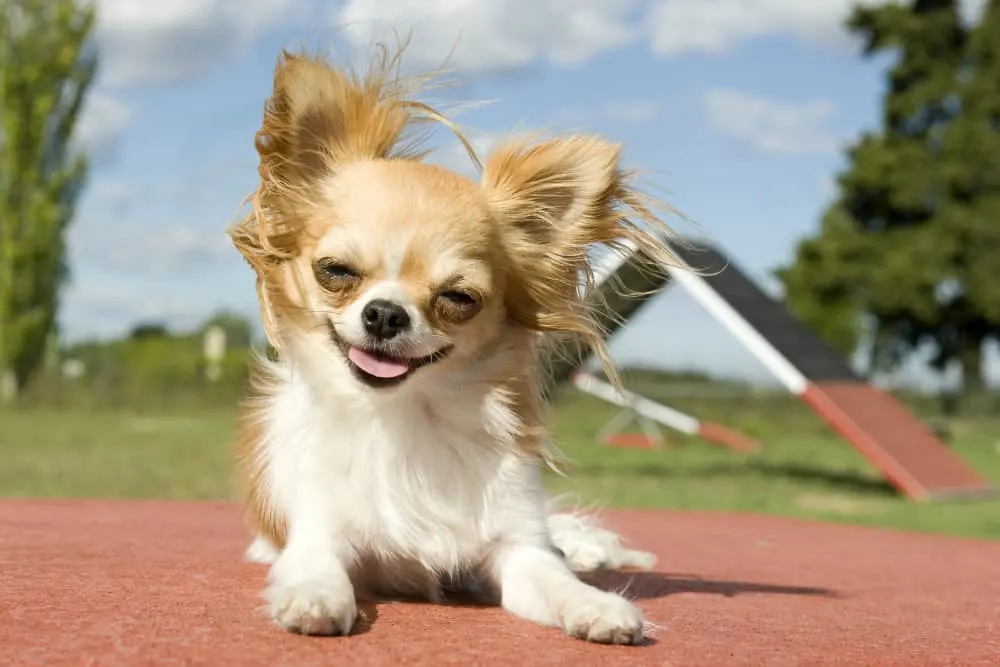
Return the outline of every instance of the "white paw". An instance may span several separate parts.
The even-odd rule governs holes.
[[[601,569],[635,568],[647,570],[655,566],[657,560],[654,554],[625,547],[620,536],[613,532],[600,527],[592,517],[583,514],[555,513],[549,516],[550,535],[554,546],[561,551],[567,564],[576,572],[590,572]]]
[[[573,551],[563,551],[566,562],[573,571],[579,573],[587,573],[599,570],[615,570],[623,568],[631,568],[643,570],[651,570],[655,565],[658,559],[652,553],[628,549],[617,545],[612,549],[603,549],[596,545],[581,545]]]
[[[639,644],[644,638],[644,619],[641,610],[623,597],[596,589],[592,589],[570,601],[564,611],[562,621],[565,632],[572,637],[598,643],[611,644]]]
[[[357,617],[357,609],[353,590],[349,585],[345,586],[338,582],[327,582],[319,580],[299,583],[292,585],[272,584],[264,594],[270,605],[270,614],[275,623],[289,631],[309,635],[349,635]]]
[[[244,560],[251,563],[264,564],[268,565],[272,564],[277,560],[279,553],[277,549],[267,540],[262,537],[256,536],[244,554]]]

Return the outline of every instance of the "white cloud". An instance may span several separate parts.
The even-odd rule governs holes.
[[[809,44],[842,49],[851,43],[851,39],[844,29],[844,22],[855,5],[874,6],[889,4],[889,0],[653,0],[648,7],[646,17],[653,52],[663,56],[672,56],[692,52],[718,54],[727,53],[756,38],[775,36],[789,36]],[[964,16],[970,19],[981,12],[985,0],[965,0],[961,3]]]
[[[758,37],[787,35],[812,43],[848,45],[849,41],[841,26],[855,0],[344,0],[332,10],[333,25],[352,48],[367,48],[377,39],[414,32],[408,62],[420,67],[436,67],[443,64],[466,70],[513,69],[543,60],[562,66],[581,62],[628,44],[648,33],[652,52],[666,56],[695,51],[724,54]],[[102,82],[112,87],[172,83],[203,75],[246,53],[264,37],[281,33],[292,39],[315,37],[330,41],[316,29],[331,11],[325,0],[172,0],[158,3],[135,0],[95,0],[99,11],[97,37],[102,50]],[[986,0],[963,0],[963,13],[969,17],[978,15]],[[856,0],[865,5],[884,5],[888,0]]]
[[[840,139],[826,126],[834,110],[833,104],[826,100],[816,100],[800,103],[789,103],[752,95],[736,91],[714,90],[705,94],[704,103],[710,125],[719,131],[763,153],[792,155],[797,154],[822,154],[838,150]]]
[[[94,91],[89,94],[75,130],[75,138],[87,152],[91,160],[96,163],[103,163],[113,158],[120,136],[132,119],[133,113],[131,108],[116,98],[100,91]]]
[[[96,0],[98,12],[97,39],[102,51],[102,82],[109,86],[122,86],[169,83],[188,79],[212,70],[243,54],[263,36],[281,27],[300,22],[305,25],[312,7],[308,0],[171,0],[159,2],[143,2],[139,0]]]
[[[537,60],[545,60],[558,64],[571,64],[585,61],[600,53],[616,49],[630,42],[637,34],[630,18],[636,5],[636,0],[348,0],[336,11],[334,19],[353,47],[366,48],[376,40],[392,38],[393,32],[405,36],[412,28],[412,39],[407,55],[415,65],[473,70],[505,69],[527,65]]]
[[[831,43],[844,40],[843,22],[856,0],[711,0],[659,0],[651,5],[647,18],[651,36],[651,47],[654,53],[667,56],[688,52],[722,53],[727,52],[754,38],[778,35],[788,35],[813,43]],[[883,4],[877,0],[862,0],[861,4]]]

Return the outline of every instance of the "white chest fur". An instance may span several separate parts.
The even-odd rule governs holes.
[[[515,448],[516,416],[493,387],[455,383],[451,389],[406,394],[389,404],[374,405],[357,397],[338,401],[318,396],[310,384],[285,366],[274,369],[277,382],[262,413],[263,439],[257,452],[262,456],[264,495],[288,524],[287,544],[279,555],[257,540],[257,552],[271,562],[265,594],[272,618],[282,627],[311,634],[347,634],[357,620],[357,596],[414,596],[440,601],[443,587],[454,585],[489,596],[517,616],[547,625],[560,625],[571,635],[606,641],[633,643],[643,634],[642,612],[622,597],[593,588],[574,577],[568,565],[637,564],[650,556],[622,548],[617,536],[570,515],[548,515],[538,464]],[[565,561],[551,550],[552,543],[567,556]]]
[[[365,400],[321,400],[303,377],[290,373],[288,367],[275,370],[280,382],[265,411],[265,436],[261,452],[266,468],[267,494],[280,514],[290,519],[290,531],[333,532],[336,540],[355,559],[401,560],[415,562],[432,572],[454,572],[476,560],[493,541],[513,539],[541,544],[546,541],[546,503],[537,462],[520,455],[514,446],[517,417],[494,389],[438,388],[433,392],[417,391],[377,405]]]

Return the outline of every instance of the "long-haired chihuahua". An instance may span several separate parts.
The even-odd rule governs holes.
[[[278,359],[257,359],[253,394],[244,414],[238,454],[253,537],[247,558],[270,565],[265,597],[272,620],[289,631],[321,635],[349,634],[356,623],[358,599],[411,598],[438,601],[448,591],[474,592],[528,621],[561,628],[571,636],[596,642],[632,644],[643,640],[646,624],[640,609],[624,597],[584,583],[576,573],[601,568],[652,566],[652,555],[625,548],[619,538],[583,515],[555,512],[543,486],[542,468],[553,460],[544,422],[544,339],[581,335],[612,371],[602,333],[593,318],[591,248],[630,246],[658,266],[675,261],[665,242],[669,231],[620,165],[620,146],[590,135],[509,140],[482,161],[480,183],[426,161],[409,133],[423,121],[450,122],[413,96],[414,87],[399,72],[399,57],[383,50],[364,73],[340,69],[317,57],[284,53],[279,60],[256,143],[260,177],[251,212],[229,230],[234,244],[255,272],[263,325]]]

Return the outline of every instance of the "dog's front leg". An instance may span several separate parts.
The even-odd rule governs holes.
[[[347,545],[336,538],[335,527],[328,515],[312,507],[291,516],[287,544],[270,568],[265,596],[269,604],[271,617],[280,626],[289,631],[312,635],[348,635],[357,617],[355,594],[345,565],[350,555]]]
[[[500,590],[502,606],[512,614],[540,624],[563,628],[566,633],[574,637],[600,643],[637,644],[643,639],[644,622],[642,612],[634,605],[619,595],[600,590],[579,580],[562,559],[549,549],[531,545],[510,545],[498,550],[492,564],[493,573]]]

